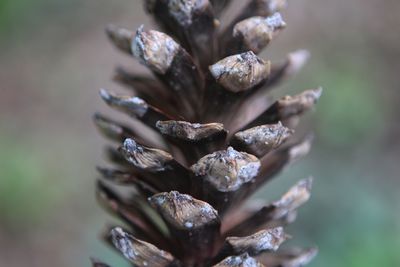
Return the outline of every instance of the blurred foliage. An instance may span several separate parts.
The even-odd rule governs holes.
[[[316,128],[318,132],[318,136],[323,144],[332,146],[337,149],[341,149],[359,144],[363,139],[368,138],[380,131],[384,114],[382,110],[381,100],[378,94],[378,85],[364,76],[372,70],[365,67],[368,65],[360,65],[364,62],[357,62],[358,66],[353,62],[339,61],[341,62],[331,62],[334,68],[323,65],[313,71],[313,74],[317,76],[324,88],[323,96],[318,107]]]
[[[47,177],[46,166],[40,157],[31,148],[28,144],[24,144],[23,141],[8,137],[0,137],[1,148],[0,159],[0,204],[1,224],[5,227],[9,227],[16,230],[27,225],[33,227],[39,223],[45,222],[48,213],[51,207],[60,199],[54,195],[50,187],[43,187],[49,181],[49,177]]]
[[[320,266],[328,267],[345,266],[359,267],[380,266],[400,266],[400,255],[394,251],[400,247],[400,214],[395,211],[400,200],[396,182],[393,186],[385,177],[390,174],[382,167],[386,157],[385,150],[379,147],[380,139],[390,116],[390,108],[384,106],[384,98],[381,90],[382,86],[372,75],[373,67],[368,63],[372,58],[359,58],[348,60],[342,55],[338,57],[328,57],[324,59],[324,54],[313,56],[314,63],[311,68],[307,68],[306,75],[298,77],[290,83],[293,88],[308,88],[311,80],[314,84],[323,85],[324,90],[315,112],[302,120],[315,121],[313,129],[316,133],[316,141],[312,152],[307,158],[289,168],[279,177],[258,193],[258,197],[265,197],[269,200],[274,200],[297,180],[313,175],[315,179],[313,194],[310,201],[301,209],[297,222],[289,228],[289,233],[294,234],[296,238],[288,242],[302,246],[306,244],[319,247],[319,254],[309,267]]]
[[[4,31],[7,32],[11,31],[10,24],[15,24],[18,20],[23,19],[27,15],[31,13],[34,6],[39,4],[42,0],[37,0],[33,1],[29,0],[0,0],[0,31]]]

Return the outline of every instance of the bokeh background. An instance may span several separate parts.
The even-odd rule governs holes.
[[[0,0],[0,266],[14,267],[21,266],[89,266],[89,256],[99,257],[118,266],[128,266],[126,262],[98,241],[97,234],[111,218],[97,206],[94,196],[95,166],[103,162],[102,138],[97,134],[91,120],[91,115],[98,110],[107,110],[98,96],[98,88],[120,89],[109,80],[113,69],[117,64],[136,64],[113,49],[103,33],[104,26],[110,22],[135,30],[141,23],[152,26],[142,11],[141,1],[123,0]],[[299,0],[290,2],[289,9],[283,12],[288,27],[262,56],[278,60],[288,52],[300,48],[308,48],[312,53],[311,61],[302,73],[276,91],[276,96],[322,85],[326,89],[316,110],[303,119],[316,134],[314,149],[308,157],[284,172],[258,195],[269,200],[275,199],[296,181],[312,174],[316,178],[312,200],[302,208],[297,222],[287,230],[296,238],[288,244],[318,245],[320,253],[310,266],[336,267],[341,266],[364,267],[386,266],[393,267],[400,266],[400,120],[400,33],[400,0],[339,0],[335,1]]]

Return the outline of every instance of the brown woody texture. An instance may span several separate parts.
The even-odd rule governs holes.
[[[152,74],[142,75],[123,67],[117,67],[113,79],[130,90],[123,96],[101,88],[100,96],[108,106],[121,112],[136,121],[133,125],[121,123],[99,113],[95,114],[94,121],[100,132],[111,141],[105,153],[113,167],[98,167],[100,175],[97,185],[97,198],[104,208],[121,220],[122,225],[109,227],[101,237],[136,267],[168,267],[239,266],[294,267],[306,265],[316,254],[316,248],[301,248],[279,249],[280,245],[290,238],[283,228],[295,220],[298,208],[310,198],[312,178],[301,180],[279,199],[271,203],[256,206],[247,201],[252,194],[288,165],[306,154],[311,147],[311,137],[297,137],[294,130],[303,114],[313,108],[322,93],[321,88],[306,90],[294,96],[283,96],[273,101],[266,94],[283,80],[298,72],[308,59],[309,53],[303,49],[288,54],[287,58],[277,63],[257,56],[287,26],[280,12],[287,4],[286,0],[247,0],[243,9],[229,22],[219,20],[221,14],[236,1],[222,0],[145,0],[145,10],[153,17],[159,29],[148,29],[142,25],[136,31],[111,25],[106,28],[107,35],[116,48],[146,66]],[[92,259],[93,267],[111,266],[98,260]]]

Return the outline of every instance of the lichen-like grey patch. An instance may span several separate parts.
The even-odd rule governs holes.
[[[135,260],[137,256],[137,252],[135,251],[132,243],[130,238],[129,237],[119,226],[111,230],[111,235],[112,241],[114,245],[124,256],[125,257],[130,260]]]
[[[270,27],[274,28],[278,28],[285,27],[286,25],[286,23],[284,22],[282,17],[280,13],[278,12],[277,12],[271,16],[265,18],[265,23]]]
[[[168,9],[171,15],[174,17],[177,22],[183,26],[186,26],[192,24],[192,19],[193,13],[196,8],[196,2],[198,2],[198,0],[188,0],[184,1],[180,0],[169,0],[168,3]]]
[[[117,250],[119,250],[124,256],[127,259],[135,266],[142,267],[148,266],[161,267],[169,266],[174,259],[172,255],[165,251],[159,249],[155,246],[151,244],[141,240],[137,239],[132,235],[126,232],[119,227],[115,227],[110,231],[111,240]]]

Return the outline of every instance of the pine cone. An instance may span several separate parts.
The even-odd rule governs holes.
[[[312,179],[301,180],[279,199],[269,204],[257,205],[246,201],[252,194],[286,166],[309,151],[311,138],[293,138],[294,130],[301,115],[312,108],[321,95],[321,88],[305,91],[295,96],[285,96],[273,102],[268,94],[271,88],[299,70],[308,58],[308,51],[300,50],[289,54],[283,62],[272,64],[256,55],[287,26],[278,12],[287,5],[285,0],[250,0],[231,23],[221,27],[218,17],[231,1],[227,0],[146,0],[145,8],[154,18],[163,32],[140,27],[136,32],[110,25],[106,30],[110,39],[119,50],[137,59],[152,72],[152,76],[139,75],[122,67],[116,69],[114,80],[132,90],[132,95],[118,95],[102,89],[100,95],[107,104],[138,121],[133,128],[99,114],[94,115],[95,123],[103,135],[120,145],[107,147],[107,156],[115,168],[97,168],[102,176],[97,183],[97,197],[104,207],[126,223],[126,227],[110,227],[103,238],[134,265],[142,267],[193,266],[280,266],[289,267],[302,266],[310,261],[316,253],[316,248],[306,249],[278,250],[279,246],[289,237],[282,228],[295,219],[298,208],[309,199]],[[109,266],[94,259],[93,266]]]

